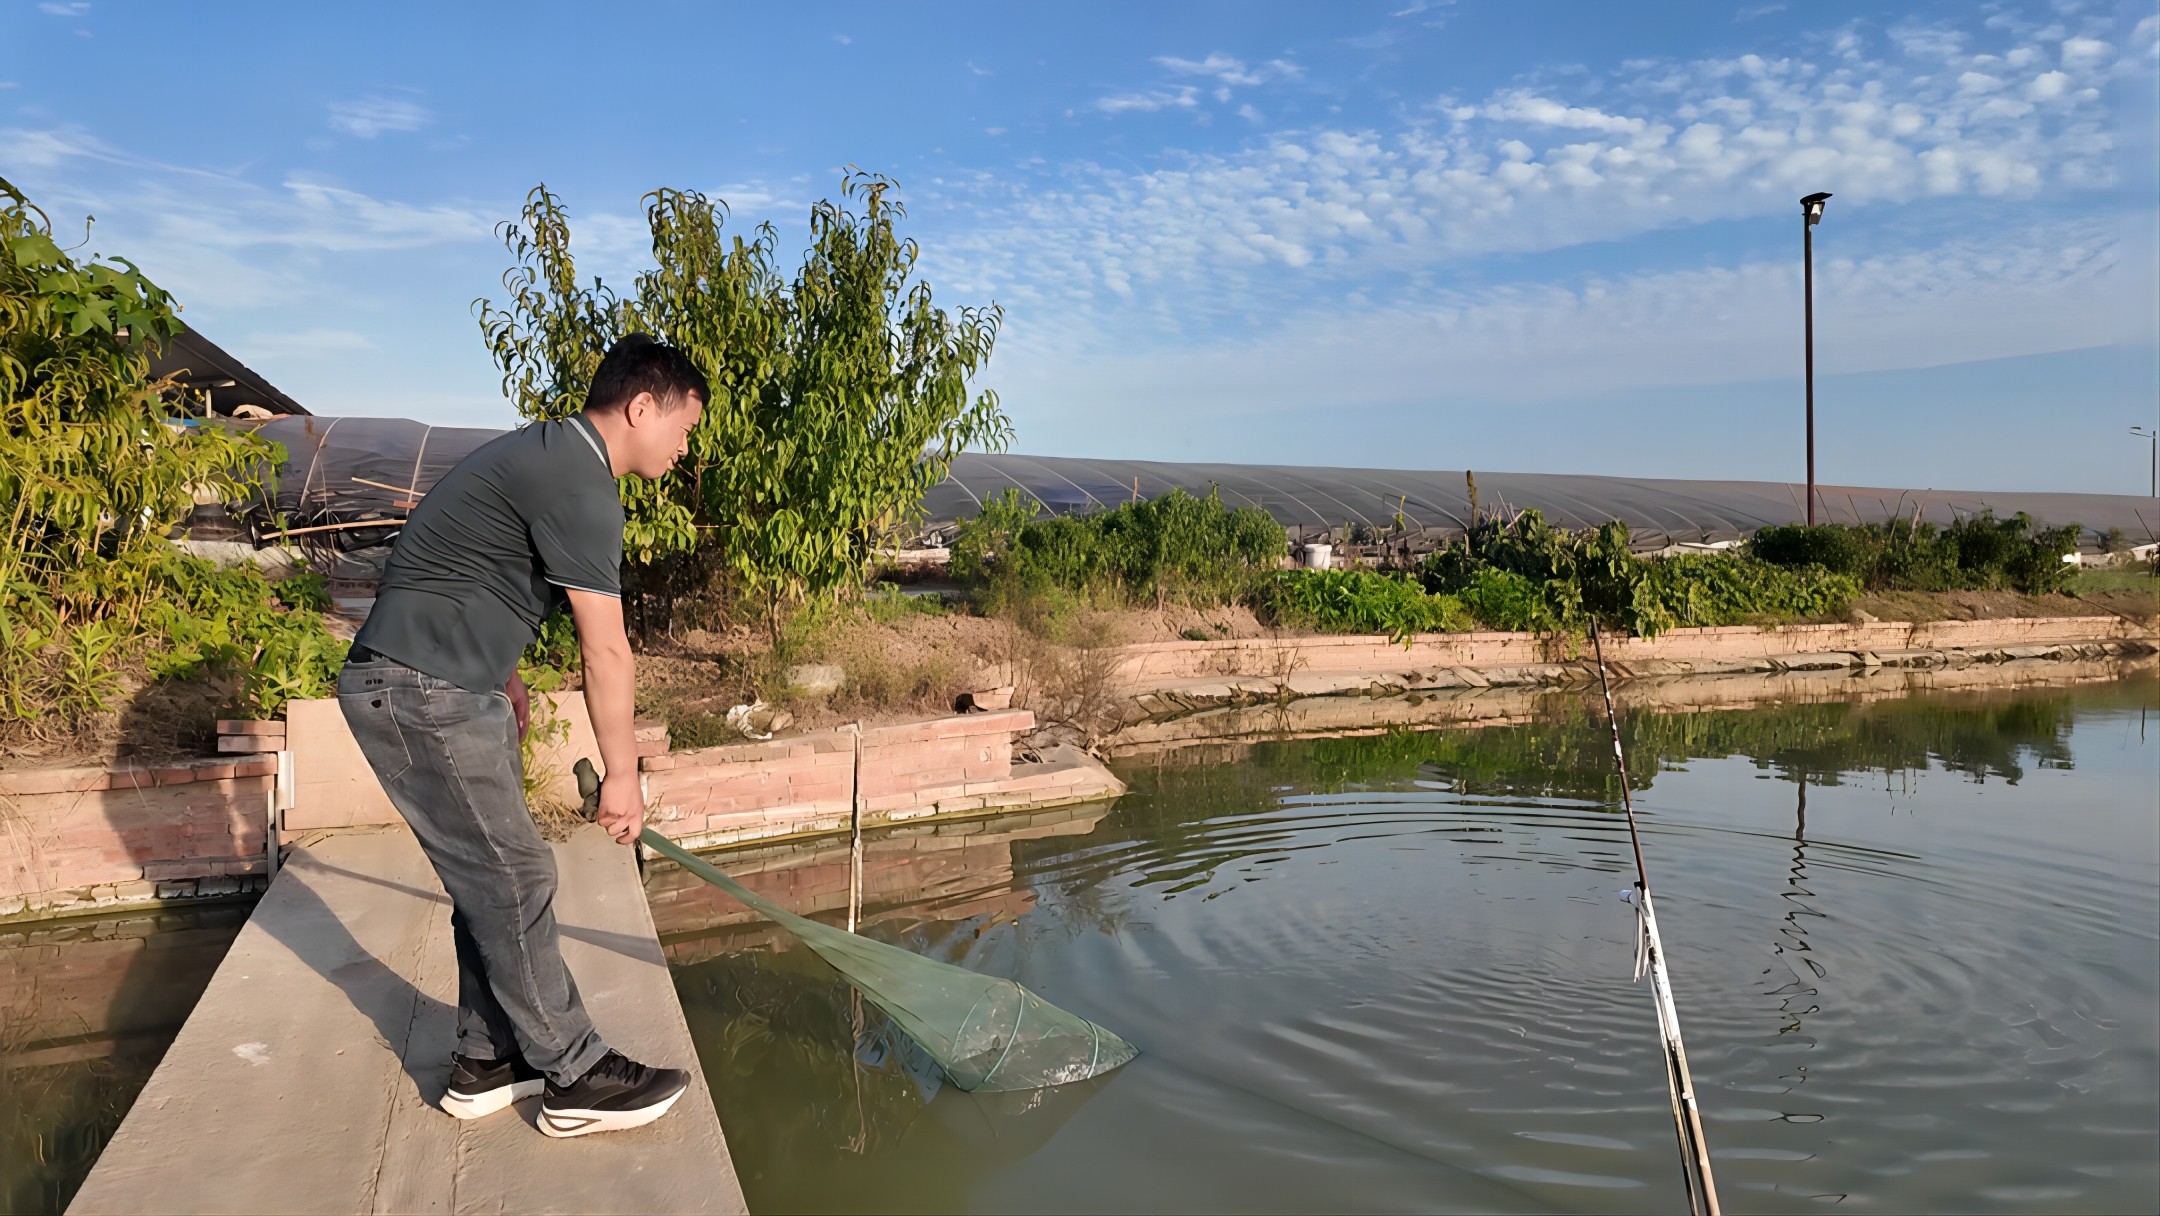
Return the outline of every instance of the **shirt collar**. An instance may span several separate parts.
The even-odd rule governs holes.
[[[597,436],[595,429],[583,422],[579,416],[573,415],[565,419],[593,451],[604,467],[608,469],[610,476],[613,476],[612,467],[604,445],[604,441]]]

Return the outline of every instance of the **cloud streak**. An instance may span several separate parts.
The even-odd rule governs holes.
[[[1720,384],[1798,375],[1800,291],[1797,266],[1783,260],[1435,293],[1419,301],[1347,308],[1307,308],[1248,334],[1172,347],[1136,347],[1024,319],[1015,323],[1000,356],[1000,383],[1009,401],[1025,404],[1026,422],[1060,431],[1052,446],[1102,446],[1078,436],[1152,433],[1168,427],[1193,436],[1242,416],[1296,408],[1322,429],[1345,426],[1377,409],[1564,400],[1637,389]],[[2160,317],[2120,271],[2142,254],[2121,247],[2109,225],[2090,221],[2042,225],[1895,254],[1818,261],[1818,369],[1826,375],[1944,364],[2147,340]],[[1052,421],[1086,419],[1078,429]]]
[[[335,130],[360,139],[373,139],[383,134],[416,131],[432,122],[432,114],[424,107],[408,100],[377,97],[330,103],[328,123]]]

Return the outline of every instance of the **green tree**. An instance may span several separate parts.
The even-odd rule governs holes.
[[[994,393],[970,387],[988,361],[1002,314],[996,307],[945,310],[917,272],[918,247],[897,232],[904,213],[891,180],[850,172],[839,198],[812,207],[810,247],[791,281],[776,271],[774,230],[762,225],[747,239],[725,233],[726,205],[693,192],[663,189],[645,197],[654,264],[622,299],[597,278],[581,285],[571,256],[568,213],[544,187],[531,193],[521,221],[500,230],[516,263],[504,276],[507,304],[476,301],[478,316],[512,402],[528,418],[558,417],[580,408],[600,356],[622,334],[641,329],[683,348],[705,373],[714,391],[684,463],[654,484],[625,481],[626,546],[634,567],[653,568],[674,554],[709,553],[726,570],[732,591],[762,605],[775,630],[782,603],[859,588],[873,552],[919,523],[922,494],[945,477],[952,457],[970,447],[1002,448],[1011,432]]]

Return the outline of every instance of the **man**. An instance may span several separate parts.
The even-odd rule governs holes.
[[[619,598],[624,519],[618,477],[660,478],[683,455],[709,395],[705,380],[682,351],[634,334],[606,353],[580,415],[532,424],[488,442],[446,474],[413,512],[394,548],[373,609],[339,677],[338,699],[354,735],[391,800],[408,822],[448,893],[460,976],[458,1041],[444,1110],[458,1118],[477,1118],[541,1092],[541,1131],[556,1138],[638,1126],[663,1116],[688,1085],[687,1072],[633,1062],[600,1040],[561,956],[552,905],[557,879],[552,852],[539,835],[523,797],[520,743],[529,722],[528,694],[515,667],[549,610],[566,597],[583,653],[586,703],[605,770],[597,821],[617,840],[634,846],[643,820],[633,723],[633,666]]]

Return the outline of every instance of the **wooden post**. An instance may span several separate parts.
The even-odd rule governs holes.
[[[849,902],[846,928],[850,933],[855,932],[858,925],[862,899],[862,872],[863,850],[861,824],[860,774],[862,759],[862,725],[858,722],[852,725],[853,757],[850,793],[850,837]]]
[[[266,881],[275,879],[280,863],[280,835],[283,813],[293,807],[295,801],[296,779],[294,753],[287,747],[274,752],[276,765],[267,801]]]

